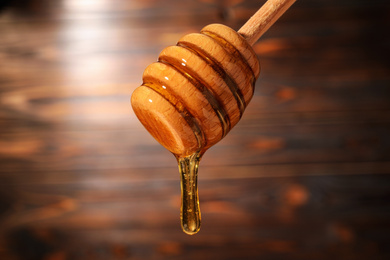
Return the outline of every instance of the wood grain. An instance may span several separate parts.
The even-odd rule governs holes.
[[[244,37],[247,42],[251,45],[257,42],[260,37],[280,18],[295,1],[296,0],[268,0],[237,32]]]
[[[157,59],[161,51],[188,33],[200,31],[206,24],[223,23],[236,30],[259,8],[259,1],[92,1],[94,5],[85,5],[88,1],[17,0],[1,10],[0,21],[0,259],[70,259],[74,260],[141,259],[300,259],[388,259],[390,172],[390,80],[388,27],[390,7],[388,1],[323,0],[297,1],[253,47],[260,61],[262,70],[251,102],[240,121],[223,140],[208,150],[202,160],[199,170],[199,190],[202,215],[202,230],[193,238],[182,233],[179,220],[180,186],[176,162],[172,155],[149,135],[135,117],[129,102],[131,93],[141,84],[143,70]]]
[[[158,61],[148,66],[143,73],[143,84],[132,93],[131,103],[136,116],[154,138],[177,157],[185,157],[198,152],[202,154],[208,149],[218,142],[237,124],[253,95],[255,82],[260,70],[256,55],[249,45],[239,34],[229,27],[219,24],[212,24],[201,30],[201,33],[191,33],[180,38],[176,47],[169,47],[163,50]]]

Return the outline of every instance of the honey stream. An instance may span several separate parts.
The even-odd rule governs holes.
[[[182,229],[186,234],[193,235],[197,233],[200,229],[201,223],[201,216],[199,204],[198,189],[197,185],[198,169],[199,164],[201,157],[200,153],[197,152],[193,154],[185,157],[176,157],[177,159],[180,173],[181,183],[181,210],[180,214],[181,224]]]

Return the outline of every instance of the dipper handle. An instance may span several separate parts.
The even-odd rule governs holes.
[[[268,0],[237,32],[242,35],[250,45],[253,45],[281,16],[296,0]]]

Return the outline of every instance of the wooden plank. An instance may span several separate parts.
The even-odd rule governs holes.
[[[203,225],[200,234],[191,237],[182,233],[179,226],[179,178],[175,159],[152,139],[135,118],[129,105],[130,94],[141,82],[142,70],[155,60],[161,49],[176,42],[184,34],[197,31],[207,23],[220,22],[238,29],[259,6],[259,1],[124,1],[14,1],[0,16],[0,259],[44,259],[49,260],[76,259],[301,259],[390,259],[387,239],[389,231],[390,115],[389,91],[390,73],[388,63],[389,39],[388,29],[390,5],[385,0],[365,1],[298,1],[254,47],[262,66],[261,78],[257,84],[255,95],[240,123],[227,137],[205,154],[199,169],[199,185]]]
[[[47,189],[51,185],[72,185],[76,187],[93,187],[105,190],[120,189],[150,183],[157,185],[163,181],[179,181],[178,169],[174,166],[175,162],[174,158],[170,158],[171,166],[159,167],[154,164],[154,167],[142,168],[116,169],[70,170],[58,170],[45,171],[41,169],[37,170],[30,166],[30,171],[20,169],[12,174],[2,173],[1,177],[3,180],[2,185],[13,187],[19,187],[36,186],[41,188],[46,187]],[[199,171],[199,180],[213,180],[236,179],[249,180],[255,178],[312,176],[341,175],[358,175],[387,174],[390,169],[390,162],[342,162],[338,163],[334,162],[322,163],[295,163],[252,165],[205,165],[201,164]],[[30,178],[23,177],[26,172]],[[152,189],[157,187],[152,185]]]
[[[389,175],[374,175],[328,176],[275,177],[253,179],[249,182],[242,180],[219,180],[217,187],[215,179],[202,182],[201,204],[203,211],[203,230],[197,236],[198,240],[182,234],[179,228],[174,228],[178,223],[177,198],[174,194],[178,188],[170,182],[163,181],[159,184],[161,195],[147,192],[156,190],[151,186],[131,186],[127,189],[111,190],[76,188],[55,190],[55,186],[37,189],[27,188],[18,200],[27,206],[15,210],[19,213],[9,214],[4,223],[26,219],[26,224],[12,230],[12,239],[19,239],[24,236],[29,242],[40,241],[41,247],[47,243],[46,236],[41,236],[42,232],[50,236],[50,242],[56,244],[56,250],[63,250],[67,253],[85,253],[86,248],[101,246],[110,247],[118,243],[135,251],[141,259],[162,254],[156,247],[170,247],[162,241],[169,241],[180,248],[177,257],[198,252],[205,253],[216,250],[221,257],[228,259],[229,255],[248,257],[270,257],[280,254],[289,254],[294,259],[314,257],[322,255],[330,257],[334,251],[345,250],[345,256],[355,257],[360,254],[367,255],[382,256],[380,250],[385,244],[389,226],[385,219],[389,217],[388,193],[389,183]],[[71,194],[71,198],[80,203],[73,210],[50,218],[34,219],[50,209],[64,209],[70,203],[38,205],[34,202],[50,202],[44,197],[53,199],[59,191],[63,194]],[[74,236],[83,241],[82,246],[72,243]],[[375,242],[370,243],[370,236],[375,236]],[[136,248],[148,248],[139,253]]]
[[[320,162],[333,162],[389,161],[389,141],[388,134],[390,125],[382,119],[389,120],[377,113],[368,114],[365,121],[356,114],[349,117],[350,122],[345,120],[344,114],[323,114],[319,113],[307,114],[289,114],[284,117],[262,117],[263,121],[259,120],[243,119],[242,126],[238,126],[223,140],[217,145],[211,148],[204,157],[202,165],[220,166],[225,165],[243,165]],[[19,171],[21,166],[18,161],[30,162],[28,167],[34,166],[34,170],[81,170],[131,168],[148,167],[152,161],[156,167],[175,166],[175,161],[172,156],[151,137],[140,125],[131,129],[126,126],[121,129],[114,130],[105,128],[91,131],[87,128],[83,130],[76,125],[77,131],[71,129],[58,131],[56,127],[28,133],[25,127],[12,128],[2,134],[0,154],[9,159],[14,158],[10,161],[4,160],[2,172],[10,172]],[[352,132],[351,128],[359,127]]]

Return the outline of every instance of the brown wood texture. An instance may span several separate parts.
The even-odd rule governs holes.
[[[148,66],[143,73],[143,84],[132,93],[131,103],[133,110],[140,121],[156,140],[178,157],[184,157],[199,152],[203,153],[212,146],[221,140],[238,122],[253,96],[255,82],[260,72],[259,63],[255,53],[249,44],[234,30],[224,25],[218,24],[212,24],[202,29],[200,33],[187,34],[179,39],[177,45],[165,48],[160,55],[158,61]]]
[[[138,121],[130,105],[130,94],[141,84],[144,69],[156,60],[162,49],[175,43],[186,34],[198,32],[207,24],[223,23],[237,30],[259,7],[259,1],[154,1],[81,1],[17,0],[3,6],[0,15],[0,259],[12,260],[113,259],[300,259],[389,259],[388,236],[390,229],[390,67],[389,63],[390,37],[387,26],[390,22],[390,7],[388,1],[324,0],[298,0],[253,47],[260,60],[262,70],[252,100],[240,121],[223,140],[208,150],[201,162],[198,175],[202,228],[196,236],[188,236],[181,231],[179,218],[180,196],[179,176],[175,158],[151,137]]]
[[[258,40],[283,14],[296,0],[268,0],[237,32],[244,37],[247,42],[251,45],[255,44]]]

